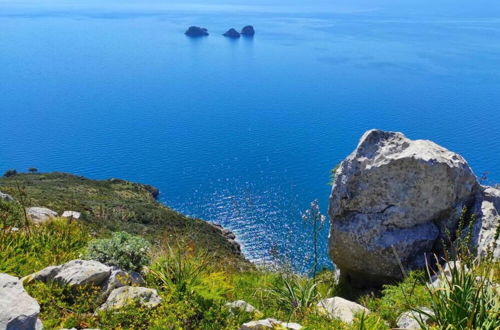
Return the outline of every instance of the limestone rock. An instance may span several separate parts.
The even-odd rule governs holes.
[[[492,187],[482,187],[483,189],[476,200],[476,204],[474,210],[478,216],[474,227],[473,241],[477,247],[477,254],[482,257],[486,256],[489,249],[492,253],[495,259],[500,259],[500,238],[496,241],[497,245],[495,250],[492,250],[494,238],[497,226],[500,226],[500,190]]]
[[[18,278],[5,274],[0,274],[0,329],[24,330],[39,329],[43,329],[42,324],[38,317],[40,311],[40,307],[36,300],[31,297],[24,289],[22,283]]]
[[[188,30],[184,34],[190,37],[199,37],[208,36],[209,34],[207,29],[195,26],[192,26],[188,28]]]
[[[11,195],[4,193],[0,192],[0,200],[4,200],[5,201],[10,202],[14,201],[13,197]]]
[[[425,267],[424,253],[434,252],[437,243],[444,234],[445,228],[454,229],[463,206],[473,202],[475,194],[479,191],[480,185],[467,163],[461,156],[427,140],[410,140],[400,133],[371,130],[363,135],[355,151],[342,162],[337,170],[330,198],[329,212],[331,224],[329,240],[329,250],[331,258],[340,269],[343,277],[355,285],[378,285],[402,277],[400,261],[406,270]]]
[[[302,329],[302,325],[295,323],[287,323],[271,318],[245,323],[241,326],[239,330],[258,330],[275,329],[279,328],[280,329],[287,329],[298,330]]]
[[[237,39],[235,38],[240,38],[240,33],[233,28],[231,28],[226,32],[222,35],[229,38],[232,38]]]
[[[57,217],[58,213],[47,208],[41,207],[30,207],[26,209],[28,217],[32,220],[30,221],[34,222],[36,224],[41,224],[55,217]]]
[[[58,266],[50,266],[36,273],[30,275],[26,277],[27,281],[39,280],[44,282],[53,281],[67,285],[75,285],[77,286],[90,284],[98,286],[108,279],[111,273],[111,268],[99,262],[90,260],[73,260],[65,264]]]
[[[81,214],[80,212],[72,211],[64,211],[62,215],[63,218],[69,218],[78,220],[81,216]]]
[[[111,269],[111,273],[109,277],[103,286],[104,291],[106,296],[110,293],[115,289],[125,286],[129,286],[136,285],[136,286],[143,285],[145,282],[143,278],[139,273],[135,272],[129,272],[125,271],[113,266]]]
[[[237,311],[241,312],[250,313],[260,314],[261,312],[259,311],[253,306],[245,301],[241,300],[237,300],[237,301],[225,303],[227,304],[225,305],[229,310],[233,312]]]
[[[408,330],[417,330],[421,329],[418,320],[424,323],[426,323],[429,318],[426,314],[413,311],[408,311],[403,313],[399,316],[397,320],[397,324],[398,328]],[[421,308],[422,311],[428,314],[432,315],[433,312],[427,308]]]
[[[326,313],[330,318],[335,319],[339,319],[344,322],[350,324],[353,322],[355,314],[364,312],[366,315],[370,312],[368,309],[354,302],[345,299],[340,297],[334,297],[321,300],[316,306],[320,312]]]
[[[142,287],[123,286],[112,291],[108,297],[106,301],[101,307],[101,309],[115,309],[123,307],[128,304],[134,301],[138,302],[143,306],[152,308],[160,304],[162,300],[158,294],[156,290]]]
[[[253,26],[249,25],[243,28],[241,32],[241,35],[245,36],[250,37],[255,35],[255,31]]]

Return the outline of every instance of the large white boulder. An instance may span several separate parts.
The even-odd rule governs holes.
[[[355,285],[376,285],[403,278],[402,266],[407,270],[425,267],[424,253],[435,252],[437,244],[446,232],[445,228],[454,229],[463,206],[473,203],[480,186],[474,174],[466,162],[461,156],[427,140],[410,140],[400,133],[371,130],[363,135],[355,151],[344,160],[337,169],[330,199],[329,212],[331,224],[329,240],[329,250],[331,258],[340,270],[343,277]]]
[[[474,211],[478,216],[474,225],[474,230],[473,241],[477,247],[477,254],[482,258],[486,257],[489,250],[495,259],[500,259],[500,238],[497,239],[495,249],[493,249],[495,235],[497,228],[500,224],[500,190],[492,187],[482,187],[481,193],[477,197]]]
[[[162,302],[162,298],[158,294],[156,290],[142,287],[123,286],[112,291],[108,297],[106,301],[100,308],[103,309],[116,309],[121,308],[132,302],[137,302],[143,306],[151,308],[157,306]]]
[[[50,266],[36,273],[29,275],[24,279],[29,282],[36,280],[47,282],[48,281],[52,281],[71,286],[94,285],[98,286],[103,284],[111,275],[111,268],[99,262],[90,260],[73,260],[65,264],[58,266]]]
[[[326,314],[333,319],[339,319],[343,322],[350,324],[352,323],[356,315],[362,313],[369,314],[370,312],[367,308],[354,302],[350,301],[340,297],[334,297],[321,300],[316,306],[319,311]]]
[[[43,329],[42,324],[38,317],[40,311],[40,307],[36,300],[30,296],[28,294],[24,289],[22,283],[18,278],[5,274],[0,274],[0,329],[17,330],[22,330]]]
[[[245,323],[241,326],[239,330],[257,330],[280,329],[285,329],[298,330],[302,329],[302,325],[295,323],[288,323],[276,320],[277,319],[269,318],[267,319],[253,321]]]
[[[37,224],[41,224],[55,217],[57,217],[58,213],[54,211],[44,207],[30,207],[26,209],[27,215],[31,220],[33,223]]]

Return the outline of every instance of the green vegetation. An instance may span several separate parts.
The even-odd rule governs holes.
[[[156,189],[150,186],[117,179],[103,180],[92,180],[82,177],[64,173],[35,173],[33,174],[19,174],[12,176],[0,178],[0,191],[11,195],[25,206],[44,206],[61,214],[65,210],[77,211],[82,213],[82,220],[92,228],[94,232],[102,233],[106,236],[116,231],[124,231],[147,238],[154,246],[164,245],[193,244],[213,254],[216,259],[223,260],[225,267],[232,267],[238,269],[251,267],[249,263],[240,255],[234,252],[234,248],[218,230],[204,221],[187,217],[166,207],[155,200],[154,196]],[[3,208],[0,204],[0,213]]]
[[[98,261],[111,266],[116,266],[124,270],[141,271],[143,267],[150,263],[149,255],[150,247],[150,243],[143,238],[131,235],[125,232],[116,232],[112,234],[111,238],[99,239],[90,242],[84,254],[85,258]]]

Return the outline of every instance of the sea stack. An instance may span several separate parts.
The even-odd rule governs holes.
[[[192,26],[188,28],[188,29],[185,33],[186,36],[193,37],[199,37],[208,36],[209,34],[207,29],[205,28],[194,26]]]
[[[247,37],[251,37],[255,35],[255,31],[253,26],[251,25],[247,25],[249,26],[246,26],[242,29],[241,34],[242,35]]]
[[[240,38],[240,33],[233,28],[231,28],[226,32],[222,35],[229,38],[232,38],[237,39],[235,38]]]

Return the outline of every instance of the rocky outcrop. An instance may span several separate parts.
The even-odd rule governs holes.
[[[241,37],[240,33],[233,28],[231,28],[222,35],[229,38],[231,38],[236,39]]]
[[[188,29],[185,33],[186,36],[193,37],[199,37],[208,36],[209,34],[207,29],[195,26],[192,26],[188,28]]]
[[[239,330],[255,330],[278,329],[285,329],[298,330],[302,329],[302,325],[295,323],[288,323],[276,320],[276,319],[271,318],[266,319],[254,321],[249,322],[242,325]]]
[[[251,37],[255,35],[255,31],[253,26],[249,25],[247,26],[246,26],[242,29],[241,34],[242,35],[247,37]]]
[[[22,283],[18,278],[5,274],[0,274],[0,329],[22,330],[43,329],[42,324],[38,317],[40,311],[40,307],[36,300],[31,297],[24,289]]]
[[[492,187],[482,187],[480,194],[478,194],[474,208],[474,212],[477,216],[476,221],[474,225],[473,242],[477,248],[477,253],[479,256],[484,258],[488,253],[489,250],[495,259],[500,259],[500,239],[497,238],[495,248],[495,236],[497,228],[500,224],[500,190]]]
[[[26,211],[29,218],[32,222],[36,224],[40,224],[44,223],[58,215],[57,212],[54,211],[44,207],[28,207]]]
[[[321,300],[316,306],[319,312],[327,314],[331,319],[339,319],[343,322],[350,324],[352,323],[354,319],[356,314],[363,313],[368,314],[370,311],[366,308],[354,302],[345,299],[340,297],[334,297]]]
[[[10,202],[14,201],[13,197],[11,195],[1,192],[0,193],[0,200],[4,200],[5,201]]]
[[[121,308],[132,302],[136,302],[143,306],[151,308],[156,306],[160,304],[162,300],[155,289],[152,289],[141,287],[123,286],[112,291],[108,297],[106,301],[101,307],[101,309],[116,309]]]
[[[37,280],[45,282],[50,281],[54,281],[61,284],[73,286],[92,285],[100,286],[111,276],[111,268],[99,262],[90,260],[73,260],[65,264],[58,266],[50,266],[36,273],[30,275],[25,278],[25,281],[29,282]]]
[[[231,246],[232,249],[234,253],[239,254],[243,256],[241,249],[241,247],[236,238],[236,236],[233,232],[229,230],[224,228],[222,225],[215,223],[208,223],[211,227],[218,231],[227,241]]]
[[[261,312],[255,308],[255,307],[245,301],[241,300],[236,300],[238,301],[230,302],[226,303],[225,306],[232,312],[242,312],[256,314],[261,314]]]
[[[417,330],[421,329],[419,321],[425,324],[429,318],[427,314],[431,315],[433,313],[430,309],[426,308],[422,308],[421,311],[426,313],[426,314],[418,312],[412,311],[408,311],[403,313],[398,317],[397,321],[397,325],[399,329],[410,330]]]
[[[472,203],[480,189],[477,179],[465,160],[461,156],[427,140],[410,140],[400,133],[371,130],[364,134],[355,151],[342,162],[337,170],[330,199],[329,211],[331,226],[329,241],[329,252],[334,263],[340,268],[342,276],[355,285],[377,285],[396,279],[401,279],[403,275],[401,265],[407,270],[421,268],[425,265],[424,254],[435,251],[447,228],[453,231],[463,207]]]

